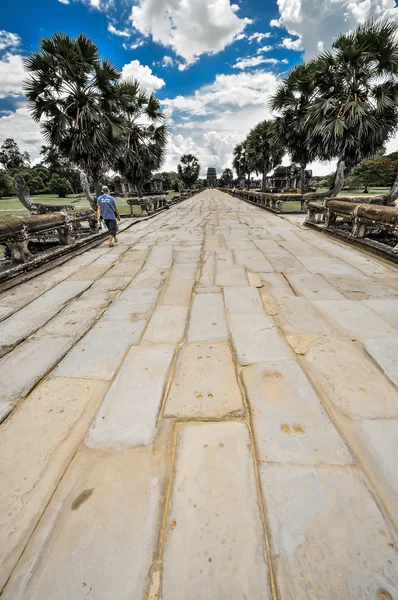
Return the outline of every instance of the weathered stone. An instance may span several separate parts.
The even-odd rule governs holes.
[[[197,265],[200,260],[201,250],[192,250],[187,248],[182,250],[175,250],[175,260],[174,258],[176,264],[190,264]]]
[[[248,281],[246,275],[244,267],[238,266],[223,266],[217,265],[216,271],[216,275],[215,284],[221,286],[248,286]]]
[[[136,276],[130,285],[128,289],[132,287],[139,287],[160,288],[167,277],[168,273],[167,271],[160,271],[156,269],[147,269],[145,268]]]
[[[304,265],[308,271],[328,276],[331,275],[352,275],[356,276],[361,275],[360,272],[351,266],[339,259],[326,257],[321,258],[319,257],[301,257],[300,260]],[[328,281],[329,277],[327,277]]]
[[[190,305],[193,286],[194,284],[194,279],[188,280],[181,279],[179,280],[170,278],[169,282],[161,299],[161,305],[178,306],[182,306],[187,307]]]
[[[85,434],[92,418],[105,393],[107,386],[106,382],[57,378],[53,378],[40,385],[2,426],[2,433],[0,439],[0,474],[2,483],[0,491],[0,588],[2,588],[23,551],[28,540],[63,474]]]
[[[382,299],[378,300],[368,300],[363,302],[365,305],[385,320],[398,329],[398,298],[395,300]]]
[[[42,337],[34,337],[25,341],[10,353],[0,360],[0,402],[11,402],[15,403],[19,400],[23,399],[34,386],[39,381],[53,368],[57,365],[60,360],[68,351],[73,344],[73,339],[66,337],[44,336]]]
[[[362,464],[374,485],[378,495],[387,509],[395,527],[398,527],[398,473],[397,469],[398,451],[398,419],[374,419],[355,422],[346,428],[346,433],[361,459]]]
[[[271,295],[261,292],[261,297],[265,313],[270,316],[274,316],[278,315],[279,309],[276,301]]]
[[[210,287],[214,285],[215,275],[215,259],[213,254],[210,254],[205,260],[203,264],[198,286],[203,287]]]
[[[237,264],[245,267],[256,273],[261,272],[274,272],[274,269],[271,265],[266,259],[262,252],[256,249],[252,250],[243,250],[236,250],[234,252]]]
[[[130,346],[138,344],[146,324],[145,320],[129,323],[122,321],[101,321],[73,348],[69,354],[60,364],[56,372],[56,376],[82,378],[88,378],[108,380],[112,379],[124,356]]]
[[[381,590],[393,598],[398,587],[398,554],[390,529],[371,494],[354,471],[340,468],[317,468],[294,466],[261,465],[261,478],[271,536],[277,585],[281,597],[285,600],[308,600],[309,594],[318,599],[347,598],[366,600],[381,599]]]
[[[129,288],[122,293],[105,312],[103,316],[103,320],[121,321],[128,322],[143,320],[147,318],[156,304],[159,293],[157,289],[145,288]]]
[[[287,252],[280,249],[279,248],[278,252],[267,254],[267,257],[274,269],[276,271],[280,273],[306,273],[307,270],[294,256]]]
[[[138,262],[123,262],[121,261],[116,264],[104,274],[104,278],[111,277],[109,278],[122,277],[129,277],[130,280],[139,272],[142,267],[142,261]]]
[[[251,409],[258,452],[260,461],[271,462],[310,464],[340,464],[353,463],[349,452],[323,408],[313,388],[299,365],[295,361],[287,360],[257,364],[244,369],[243,378]]]
[[[221,294],[201,294],[194,297],[188,334],[188,341],[225,340],[228,338],[228,332],[225,315],[223,300]]]
[[[299,273],[300,274],[288,273],[286,276],[290,284],[298,296],[303,296],[311,301],[318,300],[344,300],[344,296],[329,283],[318,274],[305,274]]]
[[[105,254],[94,261],[93,266],[98,265],[112,265],[117,261],[119,260],[120,256],[120,252],[118,253],[111,253]]]
[[[111,265],[107,264],[103,265],[99,264],[95,265],[91,264],[78,270],[70,276],[69,281],[77,281],[81,280],[92,281],[96,280],[103,276],[105,272],[111,268]]]
[[[168,343],[178,343],[183,338],[187,322],[188,312],[188,308],[183,306],[159,306],[154,313],[150,321],[146,331],[143,337],[143,343],[155,344]]]
[[[154,440],[156,432],[156,423],[161,404],[163,393],[167,383],[166,379],[172,360],[174,352],[174,346],[139,346],[131,348],[121,368],[104,401],[87,437],[87,445],[94,448],[109,448],[118,449],[151,444]]]
[[[379,281],[366,276],[362,274],[342,276],[335,275],[332,273],[326,277],[329,282],[350,300],[384,299],[398,299],[397,291],[385,285]]]
[[[173,258],[173,250],[172,246],[155,246],[151,251],[146,262],[146,268],[150,268],[165,269],[165,270],[170,269],[172,264]]]
[[[262,523],[257,502],[257,494],[248,431],[243,423],[181,424],[179,431],[174,484],[172,490],[167,523],[161,600],[207,600],[211,598],[244,598],[260,600],[270,600],[271,596],[264,544]]]
[[[247,275],[248,281],[250,286],[258,288],[262,288],[263,286],[263,282],[261,278],[258,274],[250,272],[248,272]]]
[[[317,334],[326,335],[331,333],[331,329],[327,322],[318,315],[311,304],[306,298],[285,298],[278,303],[278,321],[286,335],[309,334]]]
[[[78,455],[71,465],[3,594],[5,600],[60,600],[83,599],[91,596],[97,600],[122,599],[147,600],[146,594],[149,583],[149,571],[154,560],[161,509],[163,485],[163,461],[149,450],[139,450],[116,453],[102,453],[85,452]]]
[[[396,387],[398,387],[398,339],[371,339],[364,341],[364,346],[366,350],[389,379],[393,382]]]
[[[295,335],[291,336],[286,336],[287,341],[297,355],[305,355],[311,347],[312,342],[313,342],[321,337],[320,335]]]
[[[48,336],[46,335],[57,336],[63,336],[70,337],[76,340],[83,336],[92,326],[99,317],[102,311],[95,307],[86,301],[78,300],[73,302],[52,319],[36,333],[37,337]]]
[[[234,346],[241,365],[248,365],[254,363],[271,360],[285,360],[293,357],[291,350],[276,329],[274,320],[270,317],[266,315],[246,315],[242,319],[242,315],[229,313],[228,318]]]
[[[226,343],[207,342],[188,344],[182,349],[178,357],[172,383],[164,411],[164,417],[189,417],[193,418],[208,417],[220,417],[243,412],[243,406],[230,349]]]
[[[226,309],[229,312],[245,314],[257,314],[264,315],[264,309],[262,304],[261,297],[257,289],[250,287],[224,287],[224,294]]]
[[[262,273],[258,275],[262,278],[263,285],[261,289],[261,293],[265,293],[270,295],[277,300],[279,300],[285,297],[295,297],[295,294],[284,275],[277,273]]]
[[[314,302],[315,307],[332,323],[353,339],[362,340],[368,338],[375,338],[398,337],[398,330],[385,321],[363,304],[354,301],[345,300],[341,301],[318,301]],[[308,332],[311,333],[319,333],[317,332]]]
[[[92,285],[90,289],[97,291],[99,290],[104,291],[119,291],[124,289],[131,281],[132,277],[120,276],[114,276],[112,277],[103,277],[97,281]]]
[[[307,367],[335,408],[352,419],[398,417],[398,392],[373,364],[371,360],[365,356],[351,343],[332,338],[322,338],[312,343],[309,351],[304,358]]]

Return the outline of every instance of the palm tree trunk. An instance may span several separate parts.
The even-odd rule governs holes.
[[[300,182],[301,194],[305,194],[305,181],[306,163],[301,163],[300,166]]]
[[[261,187],[262,192],[265,192],[267,187],[267,181],[266,181],[269,170],[269,165],[266,165],[264,168],[263,172],[262,185],[262,189]]]
[[[85,196],[89,203],[92,209],[96,212],[97,210],[97,203],[96,198],[93,198],[92,193],[91,195],[88,179],[86,175],[82,170],[80,174],[81,183]]]
[[[325,200],[328,198],[335,197],[343,190],[346,172],[345,160],[344,155],[339,158],[337,165],[335,177],[333,187],[329,190],[325,192],[321,193],[311,193],[305,194],[305,201],[316,200]]]

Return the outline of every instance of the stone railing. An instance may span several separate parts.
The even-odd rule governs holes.
[[[168,200],[165,195],[144,197],[139,198],[137,197],[125,198],[126,201],[130,208],[130,216],[133,216],[133,207],[138,205],[141,209],[143,216],[147,215],[151,215],[162,210],[168,209],[172,205],[176,204],[190,197],[198,192],[194,190],[186,190]]]
[[[92,209],[85,209],[83,210],[77,210],[53,213],[44,215],[15,217],[0,221],[0,243],[6,246],[9,250],[13,264],[28,262],[33,256],[28,247],[30,241],[43,235],[53,234],[57,235],[60,245],[69,245],[74,243],[76,239],[77,231],[83,221],[87,221],[93,231],[96,229],[96,215]]]
[[[234,196],[258,206],[259,206],[276,213],[303,213],[304,211],[305,197],[301,194],[296,194],[284,193],[276,194],[249,190],[236,189],[235,192],[227,188],[220,188],[220,190]],[[285,210],[285,203],[289,202],[300,203],[300,207],[295,210]]]
[[[354,240],[368,242],[365,244],[379,251],[384,249],[387,254],[398,253],[398,244],[391,245],[391,241],[398,236],[398,207],[385,205],[386,199],[382,196],[374,197],[343,197],[327,199],[323,202],[307,201],[307,216],[304,224]]]

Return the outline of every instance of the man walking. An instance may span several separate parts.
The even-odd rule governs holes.
[[[117,225],[116,221],[120,221],[120,214],[115,199],[109,195],[109,190],[107,186],[103,186],[102,189],[103,194],[97,198],[97,204],[98,208],[97,215],[98,220],[102,216],[110,234],[108,243],[109,247],[113,247],[114,242],[117,242]]]

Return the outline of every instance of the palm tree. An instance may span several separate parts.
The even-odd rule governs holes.
[[[313,144],[309,144],[307,119],[310,102],[314,92],[314,80],[312,71],[308,64],[303,63],[295,67],[288,75],[272,96],[270,104],[271,110],[278,112],[280,116],[275,119],[274,126],[275,137],[281,146],[285,148],[290,155],[292,162],[300,164],[301,193],[305,193],[305,174],[307,165],[316,159],[316,152]]]
[[[93,181],[97,195],[99,194],[101,174],[109,168],[114,158],[115,150],[120,142],[125,129],[125,119],[124,112],[131,100],[130,87],[120,83],[121,74],[119,69],[108,60],[100,58],[98,46],[82,33],[75,39],[63,33],[57,33],[49,38],[43,38],[40,43],[40,51],[33,53],[24,59],[24,65],[30,74],[29,79],[23,85],[33,120],[41,123],[42,132],[47,142],[58,147],[63,154],[86,171]],[[92,206],[96,207],[95,199],[90,198]]]
[[[305,124],[310,149],[320,160],[330,160],[337,157],[338,162],[333,190],[326,194],[333,197],[340,192],[344,184],[344,179],[357,164],[373,155],[395,133],[398,122],[398,83],[396,77],[398,73],[398,48],[396,41],[398,26],[391,22],[365,24],[349,34],[340,35],[333,45],[333,51],[323,53],[308,65],[313,77],[314,91],[307,113]]]
[[[198,179],[200,171],[200,166],[199,162],[197,158],[191,154],[186,154],[188,155],[183,155],[180,159],[180,163],[178,166],[178,176],[180,180],[184,183],[184,185],[190,189]]]
[[[247,185],[250,190],[250,179],[251,173],[255,170],[252,162],[252,158],[248,151],[247,138],[245,141],[239,144],[234,148],[233,155],[233,167],[237,174],[238,178],[246,180],[247,175]]]
[[[156,125],[165,118],[160,109],[160,101],[152,95],[148,95],[146,91],[141,87],[137,81],[130,81],[121,85],[126,88],[124,93],[130,94],[130,102],[126,108],[125,129],[119,149],[115,156],[114,167],[130,184],[136,188],[138,196],[141,197],[143,192],[143,185],[150,179],[152,172],[159,169],[164,162],[167,139],[167,129],[165,125]]]
[[[264,120],[251,130],[246,141],[246,146],[249,158],[249,161],[252,166],[253,170],[262,175],[262,191],[266,191],[266,178],[269,172],[282,163],[283,156],[284,152],[283,147],[274,133],[274,123],[269,120]]]

